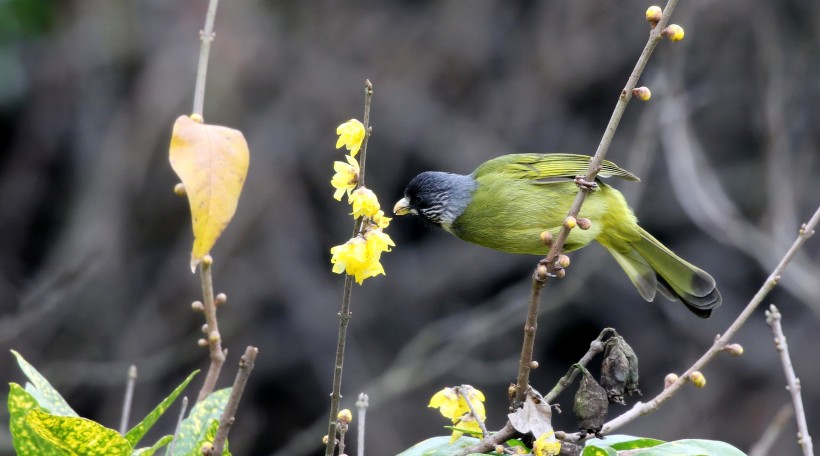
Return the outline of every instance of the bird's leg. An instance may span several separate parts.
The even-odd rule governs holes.
[[[596,190],[598,186],[595,181],[588,181],[584,178],[587,176],[576,176],[574,179],[575,184],[580,187],[590,191]]]

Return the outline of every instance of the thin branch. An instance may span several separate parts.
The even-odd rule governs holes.
[[[206,337],[208,343],[210,354],[210,366],[202,387],[198,395],[197,402],[204,400],[214,389],[222,367],[226,358],[226,351],[222,349],[221,342],[221,336],[219,332],[214,297],[211,266],[213,261],[208,255],[200,264],[200,275],[202,287],[204,312],[207,326]]]
[[[573,382],[579,371],[579,366],[586,367],[593,358],[604,351],[605,346],[602,342],[605,337],[617,335],[617,332],[612,328],[605,328],[596,339],[591,342],[589,350],[585,354],[578,362],[571,367],[565,376],[561,378],[548,394],[544,398],[545,402],[549,404],[567,387]]]
[[[783,332],[781,323],[782,315],[774,304],[771,304],[769,309],[766,313],[766,321],[773,331],[775,346],[779,354],[788,385],[787,388],[791,396],[798,428],[798,443],[802,449],[804,456],[813,456],[813,446],[811,437],[808,428],[804,408],[801,392],[801,383],[794,370],[789,352],[786,338]]]
[[[516,386],[516,394],[513,402],[514,406],[521,405],[529,388],[529,378],[537,323],[538,309],[540,305],[540,291],[546,285],[547,277],[554,269],[554,263],[561,253],[570,231],[566,226],[562,226],[557,237],[553,240],[551,248],[544,261],[546,265],[545,272],[539,265],[533,275],[532,290],[526,323],[524,329],[524,339]],[[662,37],[661,33],[675,8],[678,0],[669,0],[657,25],[650,31],[648,40],[620,96],[594,156],[591,160],[584,181],[593,182],[601,168],[606,154],[628,103],[632,96],[632,92],[656,46]],[[583,203],[590,190],[586,186],[581,186],[568,212],[568,216],[577,217]]]
[[[244,354],[240,359],[238,371],[229,397],[221,416],[215,437],[210,452],[205,455],[221,455],[223,451],[223,447],[225,443],[231,427],[235,421],[235,417],[241,397],[243,393],[249,377],[255,365],[255,361],[258,354],[258,348],[252,346],[248,346]]]
[[[463,386],[457,388],[457,392],[463,397],[473,417],[479,425],[482,432],[482,437],[485,438],[490,435],[489,431],[487,429],[483,420],[477,413],[469,397],[465,392],[465,385],[461,385]]]
[[[719,353],[726,347],[737,332],[746,322],[772,289],[777,285],[785,269],[805,242],[813,235],[816,227],[820,221],[820,208],[819,206],[809,221],[803,224],[795,241],[780,261],[777,266],[741,313],[729,327],[723,335],[718,335],[713,344],[686,372],[654,398],[647,402],[638,402],[628,411],[605,424],[602,429],[602,434],[608,434],[639,417],[654,412],[666,401],[673,396],[688,380],[692,372],[701,370]]]
[[[784,404],[771,421],[758,440],[749,450],[748,456],[766,456],[772,454],[772,449],[787,423],[792,418],[794,411],[791,403]]]
[[[133,401],[133,396],[135,384],[137,377],[137,369],[135,365],[131,365],[128,370],[127,377],[127,382],[120,425],[120,434],[124,435],[128,429],[128,424],[131,408]]]
[[[166,456],[174,454],[175,447],[179,434],[182,422],[185,416],[188,404],[188,398],[186,395],[182,400],[181,408],[178,417],[174,433],[172,442],[166,450]]]
[[[197,72],[192,114],[197,114],[203,117],[205,88],[210,48],[215,36],[213,29],[218,0],[210,0],[203,30],[200,33],[201,46]]]
[[[365,442],[365,426],[366,412],[369,405],[369,399],[368,395],[364,393],[360,393],[356,406],[358,410],[357,441],[357,456],[364,456]]]
[[[338,313],[340,320],[331,397],[331,403],[327,437],[328,437],[325,452],[326,456],[333,456],[336,443],[337,419],[341,397],[341,388],[347,328],[352,315],[350,311],[350,300],[354,277],[350,275],[345,276],[341,309]],[[366,79],[365,86],[365,102],[363,123],[365,131],[365,135],[360,153],[360,170],[357,188],[364,186],[365,168],[365,163],[368,141],[373,129],[369,125],[370,109],[373,92],[373,87],[370,81]],[[357,236],[361,230],[363,221],[361,217],[354,221],[353,236]]]

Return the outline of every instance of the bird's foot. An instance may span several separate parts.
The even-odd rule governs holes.
[[[575,176],[574,181],[577,186],[587,190],[588,191],[596,190],[598,186],[596,182],[592,181],[588,181],[584,178],[587,176]]]

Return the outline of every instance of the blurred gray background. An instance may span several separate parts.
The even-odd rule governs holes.
[[[218,321],[230,355],[219,386],[228,386],[246,344],[261,351],[230,436],[234,455],[319,455],[327,415],[343,277],[331,273],[329,248],[346,241],[352,228],[347,205],[332,200],[332,163],[344,154],[334,149],[336,125],[352,117],[361,118],[365,77],[375,84],[367,182],[389,209],[415,173],[432,169],[467,173],[487,159],[510,152],[571,152],[593,155],[620,92],[647,38],[646,1],[262,1],[220,2],[205,101],[205,121],[242,129],[252,150],[250,170],[236,216],[213,250],[216,291],[229,295]],[[192,370],[207,368],[207,351],[196,346],[203,318],[189,307],[202,293],[188,266],[192,237],[187,202],[171,192],[177,181],[168,164],[167,149],[174,118],[190,112],[205,1],[4,0],[0,4],[0,370],[2,382],[25,381],[8,350],[16,349],[46,375],[81,415],[117,427],[127,369],[132,362],[140,369],[132,420],[138,420]],[[599,245],[574,253],[567,278],[549,284],[543,300],[533,385],[546,393],[604,327],[616,327],[638,353],[645,399],[659,393],[667,372],[682,372],[723,332],[767,276],[820,202],[818,105],[820,85],[820,3],[813,1],[682,0],[672,19],[687,30],[683,42],[661,41],[641,81],[654,92],[649,103],[631,102],[607,158],[642,176],[642,183],[613,182],[626,194],[644,227],[685,258],[713,274],[725,300],[709,321],[699,319],[674,302],[644,303],[621,270]],[[505,422],[508,384],[515,379],[531,273],[538,257],[507,255],[465,243],[411,219],[396,219],[388,230],[398,246],[382,258],[387,274],[355,287],[343,385],[343,407],[352,408],[359,392],[369,393],[367,454],[390,456],[427,437],[447,434],[446,421],[426,403],[440,388],[469,382],[487,394],[488,427],[498,430]],[[744,357],[719,356],[706,370],[706,389],[687,388],[654,415],[634,422],[618,432],[668,439],[692,437],[720,439],[749,451],[790,398],[762,307],[738,335]],[[780,306],[815,441],[820,430],[820,239],[812,238],[766,302]],[[797,455],[794,419],[788,419],[773,454]],[[556,428],[571,431],[577,426],[570,412],[574,387],[558,398],[565,412],[555,418]],[[172,432],[177,408],[158,424],[152,438]],[[0,454],[12,454],[8,427],[0,426]],[[187,392],[195,398],[201,376]],[[628,409],[613,406],[610,417]]]

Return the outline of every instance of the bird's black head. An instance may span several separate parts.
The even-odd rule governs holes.
[[[414,214],[419,216],[425,220],[449,230],[452,224],[465,209],[469,203],[476,186],[475,180],[469,176],[440,172],[424,172],[412,179],[405,190],[404,197],[395,204],[394,211],[396,215]]]

